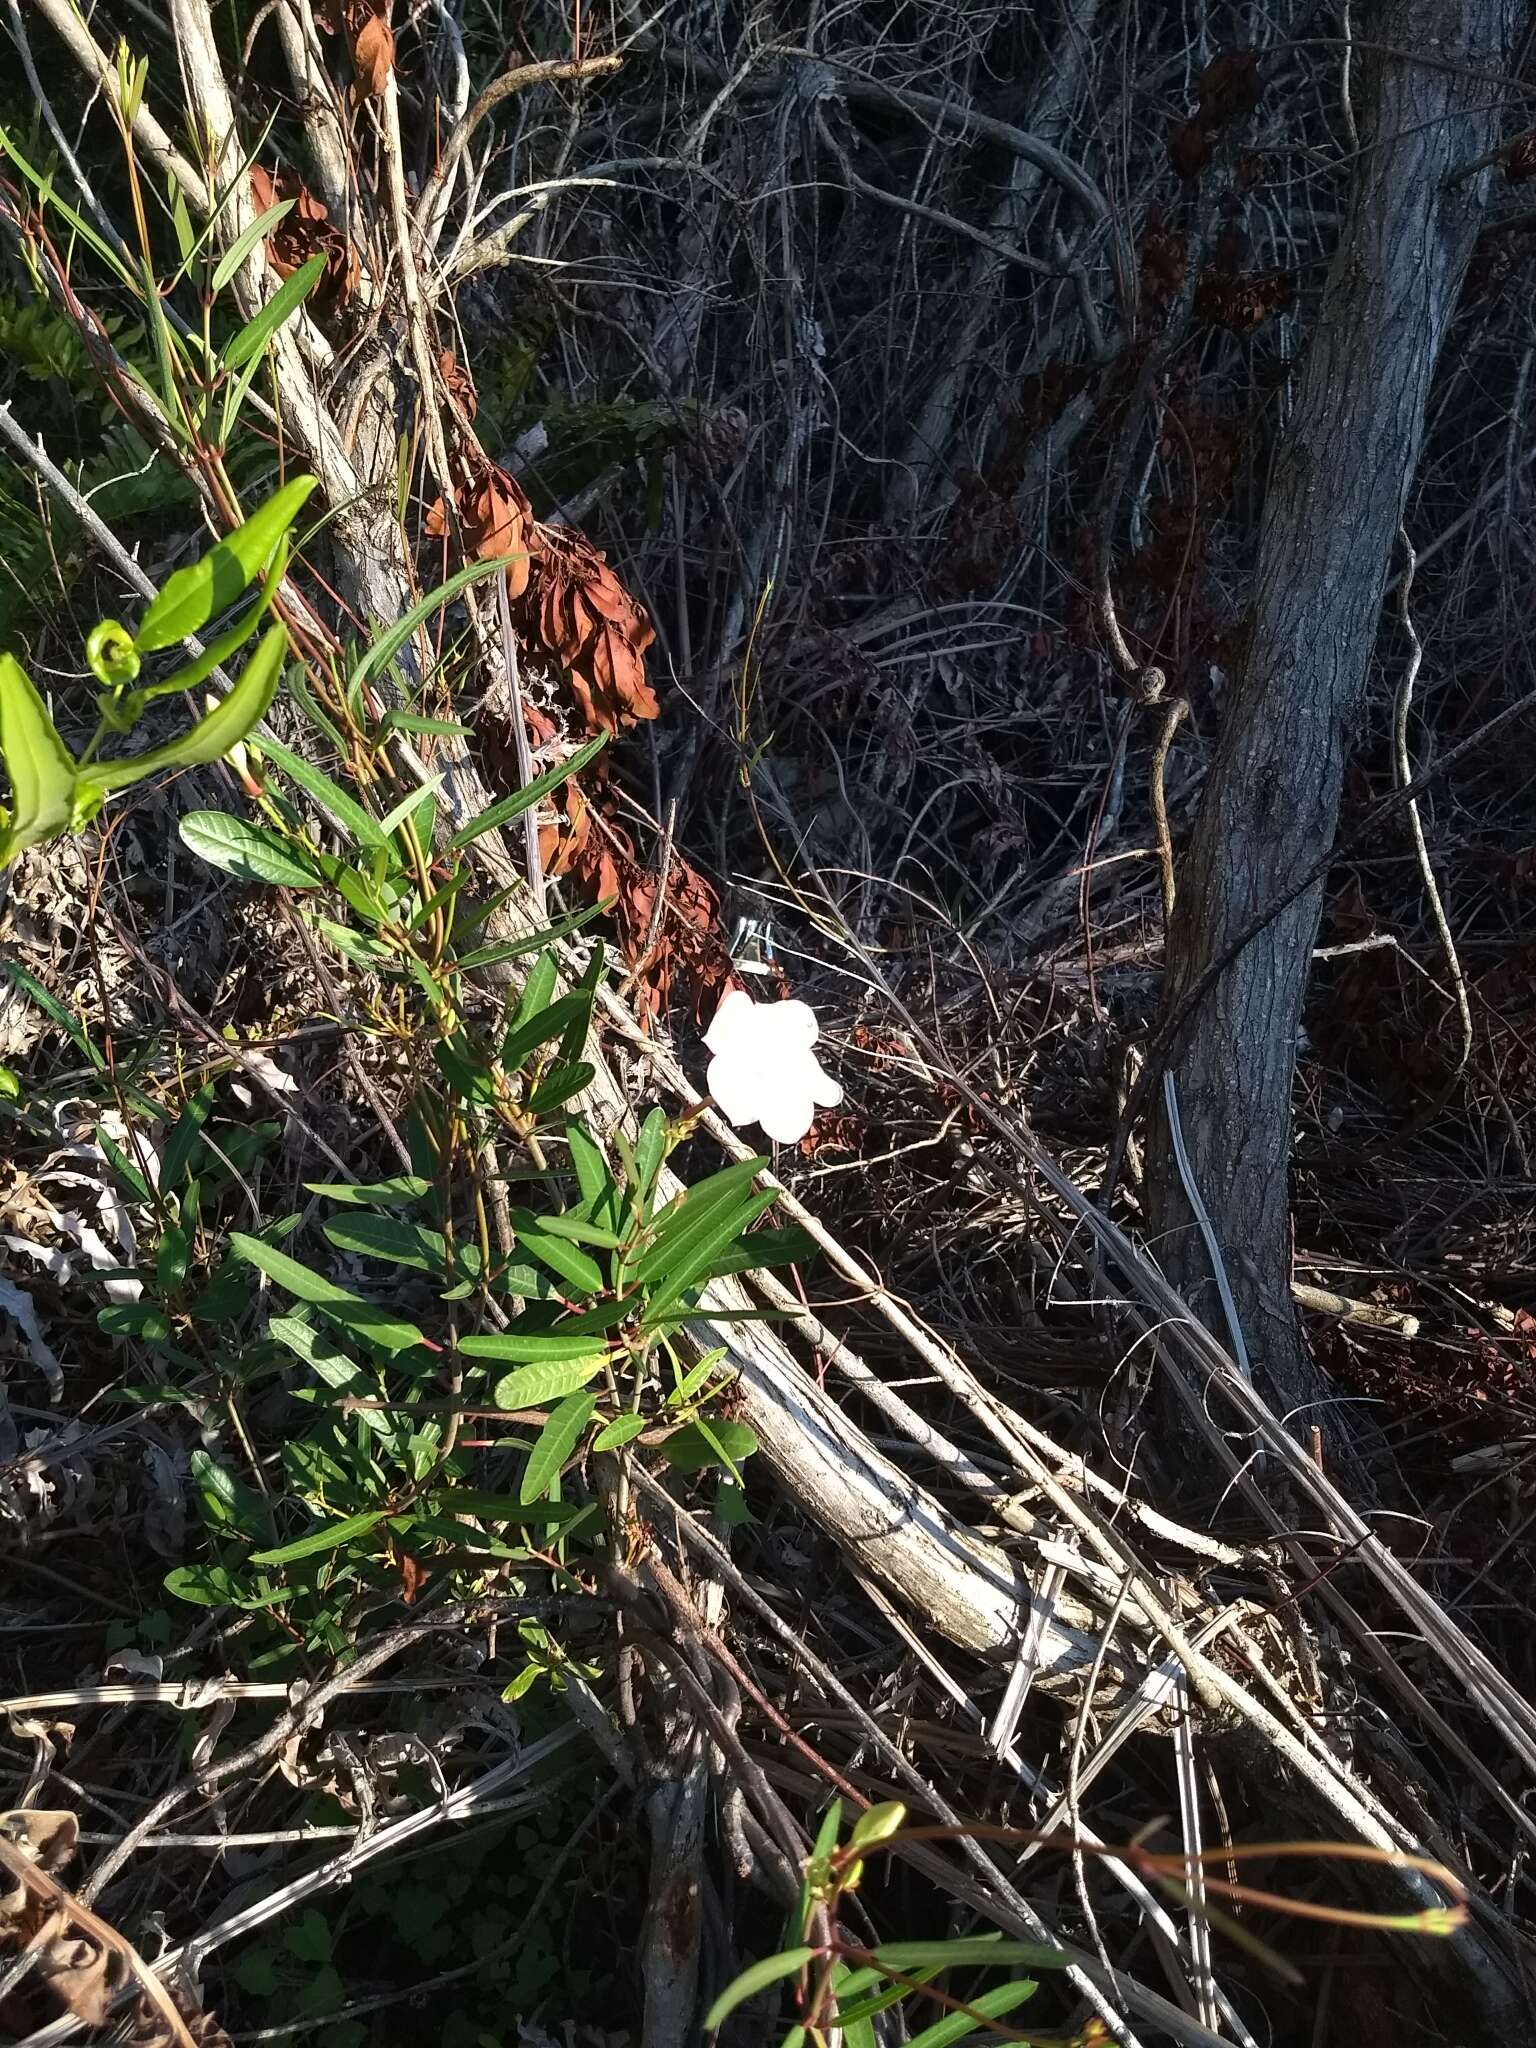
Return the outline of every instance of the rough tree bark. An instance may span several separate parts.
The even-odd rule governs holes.
[[[1215,751],[1201,814],[1184,862],[1169,940],[1167,995],[1171,1004],[1224,952],[1242,926],[1334,842],[1348,743],[1362,710],[1395,536],[1419,457],[1430,381],[1453,315],[1487,177],[1446,181],[1495,142],[1502,74],[1518,10],[1515,0],[1383,0],[1361,32],[1360,146],[1350,202],[1286,433],[1278,451],[1262,520],[1251,636]],[[1296,1038],[1323,898],[1320,885],[1280,915],[1237,958],[1194,1012],[1171,1066],[1193,1178],[1211,1214],[1255,1372],[1271,1399],[1303,1428],[1319,1422],[1335,1458],[1351,1463],[1350,1434],[1326,1402],[1330,1387],[1306,1350],[1291,1298],[1287,1172]],[[1226,1339],[1212,1274],[1159,1102],[1149,1147],[1149,1212],[1160,1261],[1197,1312]]]

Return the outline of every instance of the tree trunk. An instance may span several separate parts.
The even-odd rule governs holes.
[[[1362,709],[1393,546],[1420,451],[1428,392],[1477,224],[1485,174],[1448,185],[1447,177],[1495,143],[1499,87],[1516,11],[1514,0],[1382,0],[1361,40],[1360,146],[1350,202],[1288,427],[1278,451],[1261,527],[1251,636],[1216,748],[1200,817],[1184,863],[1169,938],[1167,994],[1171,1003],[1224,951],[1245,923],[1333,844],[1348,744]],[[1320,1422],[1334,1460],[1354,1464],[1350,1436],[1307,1349],[1291,1302],[1288,1164],[1295,1043],[1323,899],[1321,884],[1276,917],[1230,966],[1193,1014],[1170,1066],[1192,1177],[1212,1219],[1255,1374],[1269,1397],[1303,1428]],[[1159,1259],[1196,1312],[1226,1339],[1211,1268],[1159,1100],[1149,1144],[1148,1203]]]

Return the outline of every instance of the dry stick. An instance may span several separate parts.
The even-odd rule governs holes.
[[[751,1609],[826,1695],[844,1709],[900,1782],[916,1793],[944,1824],[960,1831],[960,1847],[980,1875],[986,1892],[966,1900],[989,1918],[1005,1922],[1009,1917],[1027,1938],[1047,1940],[1075,1958],[1068,1976],[1119,2040],[1135,2048],[1135,2038],[1123,2019],[1115,2019],[1096,1980],[1103,1972],[1098,1959],[1079,1953],[1050,1933],[1001,1868],[965,1830],[967,1823],[838,1677],[743,1574],[720,1543],[690,1517],[676,1515],[676,1502],[659,1483],[637,1468],[635,1485],[667,1513],[685,1542],[701,1554],[738,1600]],[[1220,2038],[1123,1972],[1112,1971],[1107,1990],[1191,2048],[1217,2048]],[[954,1872],[941,1870],[941,1881],[959,1889]]]
[[[80,1889],[80,1897],[90,1903],[129,1859],[144,1839],[159,1830],[166,1819],[193,1798],[200,1798],[274,1754],[294,1733],[315,1722],[328,1704],[426,1633],[469,1627],[478,1616],[495,1613],[537,1617],[568,1610],[572,1595],[557,1598],[498,1600],[462,1604],[411,1622],[360,1648],[351,1664],[316,1684],[299,1702],[244,1748],[183,1778],[149,1807],[115,1849],[111,1850]]]
[[[1406,807],[1427,901],[1452,984],[1461,1034],[1461,1050],[1450,1084],[1467,1068],[1473,1054],[1475,1030],[1466,982],[1433,867],[1417,798],[1409,797]],[[1406,560],[1398,591],[1400,621],[1409,645],[1409,657],[1395,697],[1393,716],[1393,764],[1398,787],[1403,790],[1412,781],[1408,728],[1413,696],[1423,661],[1423,645],[1413,620],[1411,602],[1417,557],[1406,527],[1398,528]]]
[[[441,224],[436,217],[446,196],[449,181],[476,131],[495,107],[513,95],[536,84],[553,81],[578,80],[607,75],[622,68],[623,57],[612,55],[576,61],[546,61],[531,63],[505,73],[481,91],[449,136],[438,168],[425,187],[415,207],[414,224],[425,248],[434,247]]]
[[[1166,706],[1152,756],[1149,781],[1149,794],[1159,866],[1165,933],[1172,920],[1176,898],[1176,878],[1166,792],[1166,771],[1168,758],[1179,727],[1190,711],[1188,698],[1178,694]]]

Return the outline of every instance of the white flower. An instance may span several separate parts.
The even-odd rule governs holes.
[[[770,1138],[781,1143],[795,1143],[811,1129],[817,1106],[832,1107],[842,1101],[843,1089],[824,1071],[813,1051],[820,1032],[815,1012],[805,1003],[792,1000],[758,1004],[741,989],[727,993],[703,1039],[712,1054],[707,1079],[709,1093],[732,1124],[758,1123]]]

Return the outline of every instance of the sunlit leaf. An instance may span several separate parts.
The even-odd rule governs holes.
[[[69,828],[74,810],[76,767],[30,677],[11,654],[0,654],[0,753],[11,787],[10,813],[0,815],[0,868],[7,864],[22,850],[51,838]]]
[[[201,811],[184,816],[178,828],[181,841],[207,863],[244,881],[310,891],[323,885],[320,877],[305,863],[300,854],[274,832],[223,812]]]
[[[529,1456],[520,1485],[520,1499],[525,1503],[537,1500],[552,1484],[579,1441],[596,1406],[596,1397],[587,1393],[572,1393],[558,1404],[541,1431]]]
[[[172,646],[199,632],[208,621],[235,601],[263,573],[317,482],[307,474],[291,480],[272,495],[252,516],[199,560],[174,572],[142,617],[134,642],[141,654]]]

